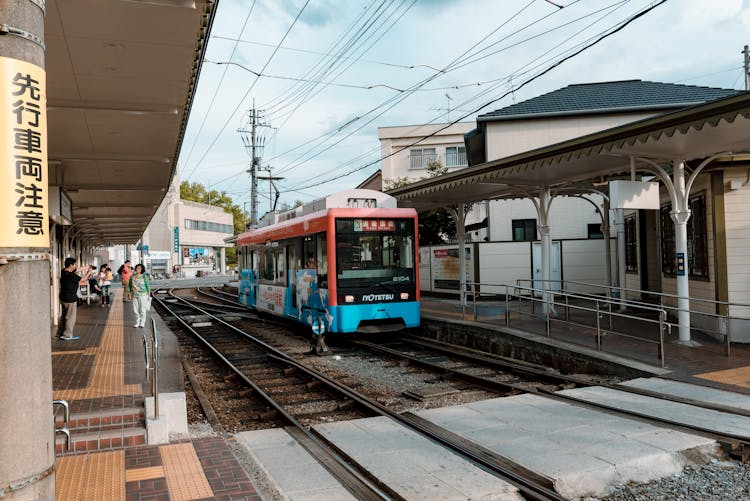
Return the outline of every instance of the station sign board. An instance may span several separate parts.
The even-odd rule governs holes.
[[[48,224],[49,188],[47,149],[46,75],[44,69],[33,64],[6,57],[0,57],[0,109],[3,113],[0,122],[0,202],[0,247],[49,248]]]

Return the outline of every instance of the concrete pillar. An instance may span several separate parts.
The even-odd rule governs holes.
[[[52,410],[51,329],[50,295],[49,228],[48,221],[43,219],[41,227],[43,238],[33,243],[27,239],[29,232],[25,231],[10,239],[4,232],[0,242],[0,359],[0,488],[2,500],[54,500],[55,494],[53,414]],[[27,0],[3,0],[0,4],[0,19],[9,32],[0,38],[0,61],[5,69],[22,68],[22,75],[37,75],[44,80],[45,51],[40,42],[44,40],[44,3]],[[42,136],[39,152],[33,152],[43,165],[42,172],[44,177],[41,184],[45,218],[48,186],[46,159],[46,112],[45,89],[41,88],[40,121],[35,125],[27,124],[29,118],[23,110],[22,124]],[[4,156],[0,161],[3,178],[28,183],[25,177],[17,178],[13,157]],[[16,90],[4,71],[0,87],[4,101]],[[1,141],[13,152],[13,121],[6,124]],[[13,193],[12,184],[4,187],[1,203],[11,199]],[[20,94],[26,103],[35,97],[27,90]],[[3,122],[11,120],[13,114],[4,108]],[[28,200],[23,207],[34,207],[37,201]],[[4,220],[3,226],[20,222]],[[25,62],[37,67],[24,67]],[[38,210],[31,208],[29,214]]]
[[[223,275],[227,274],[226,273],[226,250],[224,247],[220,248],[220,273]]]

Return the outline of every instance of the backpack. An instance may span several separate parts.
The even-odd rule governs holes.
[[[124,264],[122,265],[118,268],[117,273],[119,275],[121,275],[124,268]]]

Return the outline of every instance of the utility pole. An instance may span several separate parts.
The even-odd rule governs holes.
[[[745,89],[746,91],[750,90],[750,50],[748,46],[749,45],[745,45],[742,52],[744,56],[744,62],[743,67],[744,71]]]
[[[251,158],[251,165],[248,171],[251,178],[251,226],[257,226],[258,220],[258,172],[263,148],[265,144],[265,132],[271,127],[264,121],[264,112],[255,108],[255,103],[253,100],[253,108],[247,112],[247,116],[246,121],[238,131],[241,135],[245,147],[249,150]]]

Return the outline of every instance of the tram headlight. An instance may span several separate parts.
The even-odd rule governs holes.
[[[344,298],[345,302],[348,303],[353,303],[355,299],[353,295],[346,295]]]
[[[408,300],[409,298],[409,293],[403,292],[399,294],[401,295],[400,296],[401,300]]]

